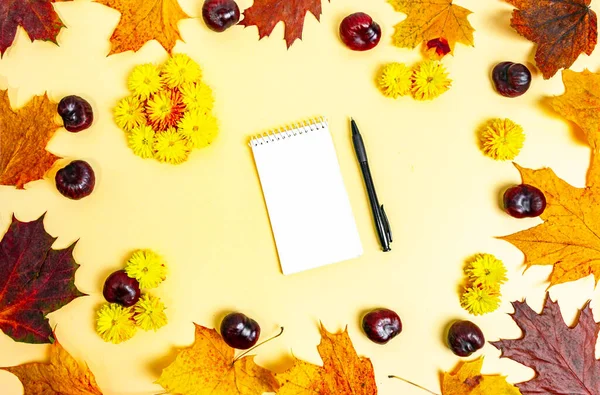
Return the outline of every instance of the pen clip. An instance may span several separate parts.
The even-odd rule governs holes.
[[[384,229],[389,240],[389,243],[393,241],[392,237],[392,233],[390,225],[386,214],[383,205],[380,206],[380,211],[384,228]]]

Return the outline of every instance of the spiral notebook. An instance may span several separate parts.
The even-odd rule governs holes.
[[[250,141],[263,192],[283,274],[290,274],[358,257],[362,254],[362,246],[348,196],[343,181],[333,142],[327,122],[323,117],[271,131],[262,135],[253,137]]]

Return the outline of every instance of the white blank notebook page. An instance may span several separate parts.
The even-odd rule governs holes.
[[[290,274],[349,259],[359,257],[362,253],[362,247],[348,196],[343,181],[333,142],[326,122],[318,122],[307,126],[250,140],[251,144],[283,273]]]

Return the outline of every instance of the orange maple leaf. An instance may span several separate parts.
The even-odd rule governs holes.
[[[373,395],[377,394],[377,390],[372,363],[368,358],[358,356],[348,335],[347,329],[341,333],[335,334],[329,333],[321,324],[321,342],[317,348],[323,362],[323,367],[305,362],[295,358],[293,366],[288,371],[274,375],[281,386],[278,395],[311,394],[325,395],[356,394]]]
[[[45,150],[46,145],[59,127],[54,121],[57,114],[57,104],[50,101],[47,96],[36,96],[22,108],[16,111],[11,108],[7,90],[0,90],[0,185],[13,185],[20,189],[27,183],[31,181],[41,179],[58,158],[58,157]]]
[[[420,44],[434,40],[445,39],[450,47],[450,53],[452,53],[457,42],[472,46],[474,45],[473,34],[474,30],[467,18],[471,11],[458,5],[453,4],[452,0],[423,0],[419,1],[409,0],[388,0],[395,10],[406,14],[407,18],[395,26],[393,41],[394,45],[404,48],[414,48]]]
[[[285,39],[288,48],[298,39],[302,38],[303,27],[306,14],[309,10],[319,21],[322,10],[322,0],[254,0],[253,5],[244,11],[244,18],[239,24],[247,27],[255,24],[258,28],[260,39],[270,35],[277,24],[282,20],[285,24]]]
[[[564,95],[550,99],[550,106],[565,118],[574,122],[585,132],[588,142],[592,149],[592,158],[585,188],[575,188],[558,177],[551,169],[531,170],[516,165],[520,172],[524,183],[532,185],[540,189],[546,197],[547,206],[541,217],[545,222],[537,226],[502,238],[518,247],[525,255],[525,262],[528,268],[532,265],[554,265],[550,280],[550,286],[576,280],[593,274],[597,283],[600,278],[600,157],[598,153],[600,134],[600,74],[587,71],[579,72],[563,70],[563,79],[566,90]]]
[[[174,47],[177,40],[181,38],[178,27],[178,21],[189,17],[181,8],[177,0],[95,0],[99,3],[115,9],[121,13],[121,18],[111,38],[112,47],[109,55],[124,52],[130,50],[137,51],[148,41],[155,39],[170,53]]]
[[[50,349],[50,359],[49,363],[29,363],[12,367],[0,368],[9,372],[17,376],[23,385],[25,394],[64,395],[103,395],[98,387],[93,374],[88,367],[79,365],[75,359],[55,340]]]
[[[529,40],[538,44],[535,56],[536,65],[542,72],[544,79],[551,78],[560,68],[569,68],[582,53],[590,55],[596,46],[597,38],[597,16],[590,8],[590,0],[505,0],[510,4],[516,7],[511,18],[511,26],[520,34]]]
[[[250,395],[260,395],[266,392],[275,392],[279,387],[271,372],[255,364],[253,356],[247,356],[234,361],[234,349],[227,345],[219,334],[214,330],[195,324],[195,341],[191,346],[179,352],[174,362],[164,369],[157,383],[170,392],[185,395],[190,394],[209,393],[215,395],[233,395],[237,394]]]
[[[481,370],[483,363],[483,357],[473,361],[461,362],[453,373],[445,372],[442,381],[442,395],[520,395],[521,393],[517,387],[507,382],[505,377],[498,375],[485,375],[481,374]]]

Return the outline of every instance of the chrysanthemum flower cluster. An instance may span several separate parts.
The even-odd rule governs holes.
[[[522,127],[509,119],[491,119],[481,130],[479,136],[482,150],[486,156],[496,160],[513,160],[520,152],[525,140],[525,135]]]
[[[414,99],[422,101],[427,100],[432,100],[448,90],[450,88],[452,80],[448,78],[448,74],[442,63],[438,61],[426,60],[411,68],[404,64],[395,62],[383,66],[379,73],[377,84],[381,92],[387,97],[396,98],[410,94]]]
[[[136,333],[138,328],[147,331],[151,330],[155,331],[167,324],[167,319],[163,302],[157,297],[144,292],[137,303],[129,308],[116,303],[104,303],[97,313],[97,333],[107,342],[118,344],[132,338]],[[167,269],[165,262],[159,255],[150,250],[138,250],[132,254],[125,267],[125,271],[128,276],[137,280],[141,290],[154,289],[166,279]]]
[[[214,100],[211,88],[201,80],[202,74],[200,66],[185,54],[175,54],[159,67],[149,63],[135,66],[128,79],[128,85],[131,95],[120,100],[114,110],[114,118],[118,126],[126,132],[129,146],[137,156],[144,158],[154,158],[161,162],[179,164],[186,161],[191,150],[205,147],[212,143],[218,133],[217,119],[212,114]]]
[[[507,281],[507,271],[502,261],[490,254],[478,254],[468,263],[465,269],[465,273],[467,277],[467,284],[463,291],[461,298],[461,306],[470,313],[474,315],[482,315],[494,311],[500,306],[501,298],[500,286]]]

